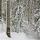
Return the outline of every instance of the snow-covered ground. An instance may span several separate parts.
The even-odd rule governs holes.
[[[1,22],[0,20],[0,32],[6,32],[6,24]]]
[[[7,37],[6,33],[5,32],[1,33],[0,34],[0,40],[34,40],[36,39],[30,38],[23,33],[24,32],[20,33],[12,32],[11,34],[11,38]]]
[[[1,22],[0,25],[0,40],[36,40],[31,36],[26,35],[24,32],[18,32],[20,33],[15,32],[11,32],[11,38],[9,38],[6,34],[6,24],[5,27],[3,23],[3,26]],[[3,32],[3,30],[4,30],[4,31]]]

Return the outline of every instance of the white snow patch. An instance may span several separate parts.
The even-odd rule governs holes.
[[[3,27],[2,24],[0,24],[0,30],[1,32],[0,32],[0,40],[36,40],[27,36],[29,36],[24,33],[24,32],[19,32],[19,33],[16,33],[16,32],[11,32],[11,38],[8,37],[6,34],[6,27],[5,26],[7,26],[4,24]],[[3,30],[5,30],[5,32]],[[4,29],[2,30],[2,29]],[[2,32],[3,31],[3,32]]]
[[[11,34],[11,38],[8,37],[5,32],[2,33],[1,31],[0,36],[0,40],[36,40],[32,38],[32,39],[26,36],[23,32],[21,33],[12,32]]]

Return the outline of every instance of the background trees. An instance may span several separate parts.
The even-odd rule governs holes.
[[[36,25],[40,24],[39,21],[40,23],[39,18],[40,20],[40,0],[13,0],[15,1],[11,0],[10,3],[11,7],[10,5],[10,22],[11,30],[12,32],[16,31],[17,32],[22,31],[26,33],[28,32],[32,33],[33,31],[35,33],[36,30],[38,34],[38,30],[39,26]],[[6,13],[7,13],[6,9],[7,11],[6,6],[8,4],[5,3],[6,1],[2,4],[2,8],[3,12],[2,10],[3,14],[2,13],[4,22],[6,21]],[[8,14],[9,14],[9,13],[8,12]],[[9,17],[9,16],[8,15],[8,17]]]

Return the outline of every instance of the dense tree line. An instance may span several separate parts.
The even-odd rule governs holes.
[[[7,19],[10,20],[11,31],[13,32],[15,31],[15,32],[19,32],[19,31],[22,32],[22,31],[26,33],[29,32],[30,33],[34,32],[34,33],[37,32],[37,34],[40,33],[39,30],[40,29],[39,25],[40,26],[40,23],[39,22],[40,22],[40,0],[16,0],[16,1],[14,1],[12,0],[10,1],[10,8],[9,9],[10,9],[10,19]],[[6,21],[6,13],[8,12],[6,11],[7,9],[6,9],[6,6],[7,4],[6,3],[2,4],[3,5],[3,9],[2,10],[4,12],[2,13],[3,19],[4,20],[4,23]],[[6,1],[5,1],[6,2]]]

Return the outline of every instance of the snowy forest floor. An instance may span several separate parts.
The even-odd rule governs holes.
[[[0,40],[37,40],[35,39],[30,36],[32,38],[29,38],[29,37],[24,34],[26,33],[21,32],[23,33],[19,33],[13,32],[11,34],[11,38],[8,37],[5,32],[2,33],[1,31],[0,36]]]
[[[15,32],[11,32],[11,38],[9,38],[6,34],[6,27],[5,26],[7,25],[3,24],[3,26],[1,22],[0,25],[0,40],[37,40],[35,39],[31,36],[26,34],[23,32],[18,32],[20,33]],[[5,32],[3,32],[4,29]]]

